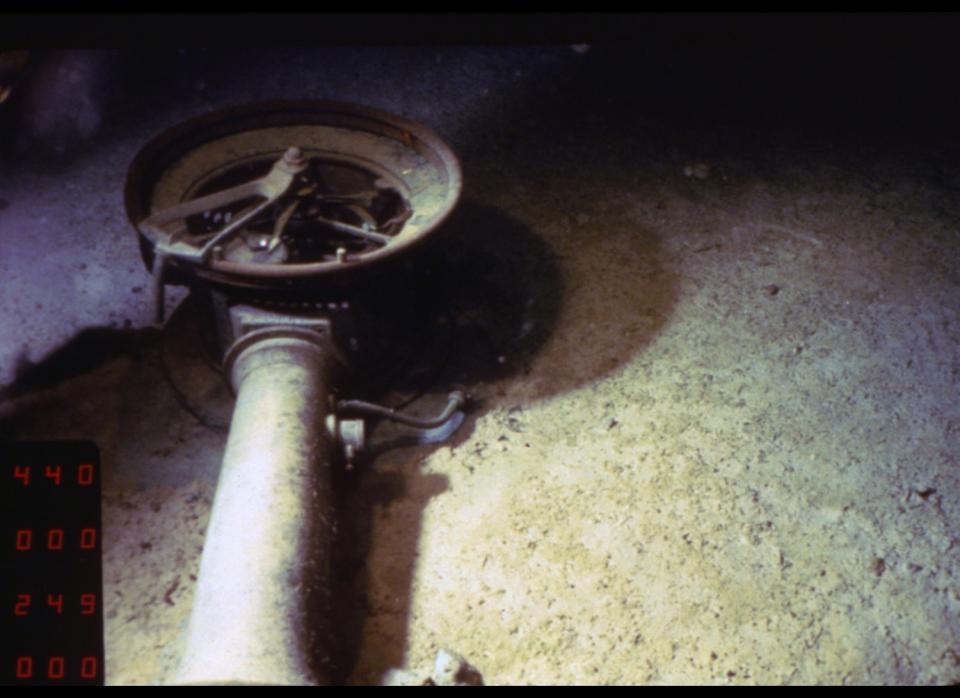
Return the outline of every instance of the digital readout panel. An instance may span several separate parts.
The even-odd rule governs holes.
[[[2,604],[0,626],[0,684],[69,685],[103,685],[104,668],[101,533],[101,474],[98,448],[90,441],[62,441],[54,442],[0,442],[0,543],[0,597]]]

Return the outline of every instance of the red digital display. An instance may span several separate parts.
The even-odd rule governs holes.
[[[10,472],[22,487],[27,487],[31,486],[31,475],[33,470],[42,470],[44,477],[50,481],[54,487],[63,484],[68,486],[74,484],[81,487],[88,487],[94,485],[94,465],[90,463],[79,463],[74,466],[70,466],[70,480],[63,480],[64,470],[62,464],[46,464],[35,466],[14,464]],[[33,485],[36,486],[36,480]]]
[[[103,684],[102,564],[100,546],[100,488],[99,453],[91,442],[19,442],[0,444],[0,594],[2,627],[0,634],[0,684],[68,685]]]
[[[36,663],[34,656],[17,656],[15,662],[14,677],[22,682],[29,679],[44,678],[51,680],[64,680],[67,676],[67,658],[63,656],[50,656],[45,663],[45,673],[35,676],[34,669],[35,665],[44,666],[43,658],[38,658]],[[99,678],[98,670],[99,662],[97,656],[80,657],[75,673],[80,679],[95,680]]]
[[[47,551],[61,551],[65,549],[65,528],[50,528],[45,532],[39,531],[39,537],[45,540],[45,544],[41,543]],[[17,552],[31,552],[34,548],[35,533],[31,528],[16,529],[14,547]],[[97,530],[94,526],[80,529],[76,535],[76,546],[82,550],[95,550],[97,541]]]
[[[82,593],[77,596],[76,604],[82,615],[92,615],[96,612],[98,595],[94,593]],[[33,601],[33,595],[29,593],[18,593],[14,605],[14,615],[21,616],[29,615]],[[64,596],[61,592],[57,594],[47,594],[47,606],[54,609],[57,614],[63,613]],[[72,603],[71,599],[68,604]]]

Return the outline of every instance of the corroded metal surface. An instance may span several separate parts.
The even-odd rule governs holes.
[[[140,232],[144,257],[151,266],[155,249],[165,238],[152,226],[143,224],[154,216],[245,182],[234,180],[247,168],[249,182],[262,175],[287,149],[296,147],[312,168],[313,180],[304,182],[305,186],[327,186],[321,201],[339,200],[338,216],[318,205],[297,212],[283,208],[272,212],[271,220],[278,230],[287,226],[292,215],[317,227],[320,232],[299,236],[301,248],[305,238],[338,236],[345,241],[325,254],[314,251],[289,258],[259,258],[256,253],[276,250],[277,242],[251,234],[251,254],[236,250],[213,256],[195,269],[185,269],[181,261],[174,270],[221,283],[269,288],[346,274],[381,262],[421,241],[447,217],[457,201],[461,187],[461,171],[456,157],[435,133],[419,124],[374,109],[333,102],[311,101],[264,103],[220,111],[187,122],[155,138],[139,154],[129,169],[125,197],[127,215]],[[393,198],[375,211],[347,199],[382,196],[385,191]],[[211,219],[233,211],[205,210]],[[370,244],[351,245],[358,238]]]
[[[177,679],[184,683],[323,684],[323,658],[329,588],[329,545],[334,529],[329,479],[330,440],[323,427],[328,401],[327,376],[329,363],[324,334],[298,328],[288,332],[278,332],[247,345],[230,363],[237,399],[203,553],[186,649]]]
[[[376,110],[330,102],[265,103],[218,112],[184,123],[147,144],[131,166],[126,187],[127,214],[139,232],[143,255],[154,276],[155,308],[163,310],[163,288],[170,283],[198,283],[209,290],[225,366],[237,398],[204,547],[184,656],[176,678],[177,683],[316,684],[327,682],[331,541],[334,530],[329,463],[340,448],[348,467],[365,443],[363,420],[338,420],[328,386],[346,362],[332,339],[332,315],[350,314],[351,303],[316,295],[316,280],[333,276],[355,278],[357,272],[406,250],[434,231],[452,209],[461,190],[458,160],[436,135],[419,125]],[[282,289],[289,304],[275,309],[267,292]],[[460,399],[444,413],[444,422],[464,400]]]

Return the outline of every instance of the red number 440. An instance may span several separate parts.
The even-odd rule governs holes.
[[[92,463],[80,463],[76,469],[76,484],[83,486],[89,486],[93,484],[94,480],[94,467]],[[49,480],[56,486],[61,485],[65,474],[64,469],[60,464],[43,466],[43,476]],[[26,487],[30,485],[31,475],[31,466],[15,465],[13,472],[14,477],[20,481],[22,486]]]

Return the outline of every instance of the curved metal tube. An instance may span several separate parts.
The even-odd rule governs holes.
[[[337,412],[350,412],[367,415],[384,417],[392,421],[417,428],[428,429],[444,425],[453,415],[456,411],[466,403],[466,396],[461,390],[455,390],[450,393],[447,404],[440,414],[432,418],[418,418],[401,412],[395,409],[360,400],[342,400],[337,403]]]

